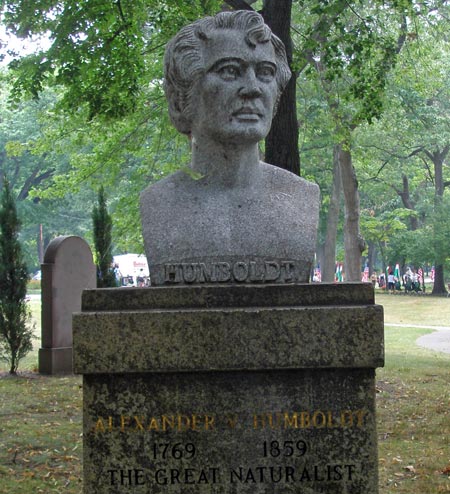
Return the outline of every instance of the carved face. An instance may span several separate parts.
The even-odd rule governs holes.
[[[244,38],[244,33],[236,30],[218,30],[206,41],[203,53],[205,64],[205,74],[198,82],[194,92],[194,103],[195,113],[192,124],[192,135],[196,140],[207,139],[217,142],[233,142],[237,144],[247,142],[257,142],[265,137],[269,132],[278,91],[276,77],[277,66],[274,50],[271,43],[258,44],[253,47],[248,45]]]

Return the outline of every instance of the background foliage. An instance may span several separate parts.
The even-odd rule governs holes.
[[[53,0],[1,0],[0,9],[4,26],[21,38],[45,36],[49,47],[28,56],[8,55],[9,64],[0,70],[0,179],[7,175],[12,185],[23,222],[22,238],[30,267],[37,270],[41,246],[58,234],[80,234],[92,243],[89,214],[99,187],[104,186],[114,223],[113,236],[116,252],[143,251],[138,210],[139,192],[148,184],[189,163],[189,142],[169,125],[162,89],[162,57],[165,43],[181,26],[201,16],[219,11],[225,2],[201,0],[182,2],[171,0],[92,0],[60,2]],[[450,256],[448,205],[450,126],[450,51],[449,46],[450,2],[443,0],[420,2],[409,0],[381,1],[303,0],[292,2],[291,34],[293,45],[293,67],[297,76],[297,113],[302,176],[319,183],[322,193],[321,227],[318,255],[321,259],[332,199],[333,151],[338,144],[351,151],[361,205],[360,229],[368,247],[370,269],[383,269],[388,264],[445,264]],[[343,208],[341,204],[335,258],[343,260]],[[264,9],[271,0],[252,2],[254,9]]]

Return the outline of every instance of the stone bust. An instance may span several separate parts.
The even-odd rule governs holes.
[[[258,13],[246,11],[236,11],[205,18],[183,28],[167,45],[165,57],[165,87],[171,121],[179,131],[189,136],[192,150],[191,173],[179,171],[146,188],[141,194],[141,214],[145,247],[153,285],[177,283],[283,283],[308,282],[315,248],[319,206],[319,191],[317,186],[285,170],[260,161],[258,143],[268,134],[280,95],[290,77],[283,43],[269,30]]]

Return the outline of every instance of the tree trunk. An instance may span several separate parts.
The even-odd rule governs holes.
[[[432,160],[434,165],[435,185],[435,202],[434,200],[435,212],[434,238],[436,252],[441,252],[442,248],[438,243],[437,237],[439,232],[437,230],[442,226],[438,220],[436,219],[441,217],[442,202],[444,191],[443,166],[444,161],[449,151],[450,146],[447,146],[442,152],[436,151],[433,153],[427,153]],[[435,260],[435,275],[432,293],[432,295],[442,295],[447,293],[445,286],[444,273],[444,267],[445,255],[439,255]]]
[[[327,217],[326,234],[324,248],[324,257],[322,269],[322,281],[327,282],[333,282],[335,274],[335,261],[336,245],[337,229],[339,216],[341,191],[342,187],[341,182],[341,177],[339,163],[339,154],[340,146],[335,144],[333,152],[333,179],[332,188],[330,196],[330,202]]]
[[[300,162],[298,144],[298,125],[296,111],[296,76],[294,70],[292,76],[280,99],[277,112],[273,120],[271,129],[265,141],[265,158],[267,162],[292,172],[299,176],[300,172]],[[282,40],[285,46],[288,62],[292,69],[292,42],[290,33],[292,0],[265,0],[262,14],[266,23],[270,27],[274,34]]]
[[[342,142],[339,152],[339,159],[344,197],[345,211],[344,234],[345,256],[345,281],[361,281],[361,255],[365,245],[360,233],[359,227],[360,205],[358,187],[355,171],[352,162],[351,153],[348,144]]]
[[[447,293],[446,288],[445,290],[444,269],[444,265],[442,264],[437,264],[439,265],[435,265],[434,280],[433,286],[432,295],[443,295]]]
[[[408,177],[404,174],[402,174],[402,181],[403,187],[402,191],[398,191],[399,196],[402,200],[403,205],[406,209],[410,209],[411,211],[415,211],[415,205],[411,198],[410,194],[409,183]],[[410,229],[415,232],[418,228],[418,218],[414,215],[410,215]]]
[[[376,263],[377,253],[376,244],[373,242],[368,242],[368,258],[369,276],[371,276],[372,275],[374,271],[374,267]]]
[[[386,249],[386,241],[380,241],[378,245],[379,250],[381,258],[382,264],[382,271],[380,272],[385,273],[386,271],[387,266]]]

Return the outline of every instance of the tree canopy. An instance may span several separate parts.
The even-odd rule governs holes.
[[[16,56],[2,76],[11,87],[8,108],[4,90],[1,109],[2,116],[11,111],[29,121],[0,127],[0,151],[6,176],[10,178],[20,169],[22,178],[13,186],[17,196],[27,208],[58,207],[70,194],[92,200],[101,184],[106,188],[114,221],[115,244],[119,250],[138,249],[141,244],[137,202],[139,192],[147,184],[187,164],[190,143],[172,129],[168,121],[162,89],[162,57],[166,42],[180,27],[204,15],[213,14],[223,8],[246,8],[261,11],[268,23],[280,25],[289,11],[288,32],[292,49],[291,67],[295,75],[296,113],[288,126],[299,132],[301,175],[320,184],[322,192],[321,240],[325,242],[327,225],[326,216],[331,210],[338,220],[337,234],[343,231],[342,221],[352,199],[361,204],[361,219],[355,219],[368,246],[378,252],[378,265],[400,261],[418,263],[417,251],[423,252],[420,263],[447,263],[445,216],[448,192],[449,72],[449,43],[450,1],[393,0],[389,1],[305,0],[282,2],[290,7],[284,13],[275,0],[246,2],[242,0],[191,0],[185,3],[172,0],[91,0],[60,2],[56,0],[0,0],[3,24],[20,38],[43,35],[50,40],[49,48],[28,56]],[[342,187],[352,186],[344,208],[339,208],[340,195],[332,193],[343,170],[348,171]],[[359,272],[359,253],[352,261]],[[339,258],[340,246],[332,250]],[[358,242],[358,229],[351,235]]]

